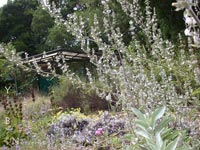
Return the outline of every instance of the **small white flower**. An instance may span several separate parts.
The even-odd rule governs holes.
[[[185,19],[185,23],[191,26],[195,26],[196,24],[196,20],[192,17],[186,17]]]
[[[193,34],[187,27],[184,32],[186,36],[192,36]]]
[[[105,1],[103,0],[100,2],[103,4],[105,4]]]
[[[106,99],[109,103],[110,102],[112,101],[110,92],[106,97]]]
[[[131,21],[130,19],[129,24],[132,25],[133,23],[132,19]]]
[[[200,44],[200,39],[198,35],[194,35],[193,38],[195,44]]]

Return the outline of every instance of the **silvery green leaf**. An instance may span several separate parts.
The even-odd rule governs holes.
[[[170,121],[171,122],[173,120],[170,116],[170,118],[165,117],[167,118],[163,118],[160,122],[156,127],[156,129],[155,127],[156,132],[160,132],[162,129],[166,128]]]
[[[158,150],[158,149],[157,145],[150,140],[147,140],[147,144],[150,148],[150,150]]]
[[[175,140],[171,142],[166,146],[164,150],[175,150],[177,146],[179,139],[179,135]]]
[[[161,148],[163,144],[163,140],[162,140],[160,132],[157,132],[156,135],[156,143],[159,149],[161,149]]]
[[[147,130],[149,128],[149,124],[142,120],[136,120],[135,122],[136,126],[144,130]]]
[[[132,108],[132,112],[141,120],[146,121],[146,117],[145,116],[142,112],[135,108]]]
[[[149,133],[144,131],[145,130],[138,130],[134,131],[137,132],[135,133],[147,139],[150,139],[150,137]]]
[[[167,140],[164,140],[162,145],[161,150],[165,150],[166,148]]]
[[[161,118],[164,114],[166,107],[164,106],[160,108],[158,108],[153,112],[151,120],[151,124],[154,129],[155,125],[155,124],[157,120]]]

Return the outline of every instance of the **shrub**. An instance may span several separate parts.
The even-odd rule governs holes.
[[[87,113],[91,111],[103,110],[107,110],[110,109],[111,105],[104,97],[104,99],[99,97],[96,93],[90,86],[86,84],[86,88],[81,87],[79,84],[73,82],[66,78],[62,78],[59,83],[59,85],[53,87],[52,89],[53,95],[52,95],[54,100],[53,100],[58,107],[63,107],[64,110],[72,108],[81,108],[81,111]]]

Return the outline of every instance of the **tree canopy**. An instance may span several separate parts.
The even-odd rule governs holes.
[[[35,49],[36,53],[40,53],[44,51],[48,51],[48,49],[47,45],[45,45],[46,40],[49,33],[49,29],[53,27],[54,23],[54,21],[52,17],[50,15],[47,10],[46,10],[41,7],[39,7],[34,11],[32,20],[31,27],[33,34],[33,38],[35,45]]]
[[[31,29],[31,25],[33,13],[36,8],[39,5],[37,0],[29,1],[19,0],[17,1],[9,2],[8,4],[3,6],[0,10],[0,42],[9,43],[7,42],[12,42],[18,52],[21,51],[25,51],[32,52],[34,49],[34,45],[32,33]]]

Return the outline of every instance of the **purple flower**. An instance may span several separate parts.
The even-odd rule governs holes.
[[[104,132],[103,133],[103,128],[99,128],[95,131],[95,135],[98,136],[103,134]]]
[[[6,150],[7,148],[4,144],[2,147],[2,150]]]
[[[98,131],[103,132],[103,128],[98,128]]]
[[[95,130],[95,135],[98,136],[102,134],[101,132],[97,130],[96,132]]]
[[[18,145],[16,145],[15,148],[15,150],[20,150],[20,146]]]

